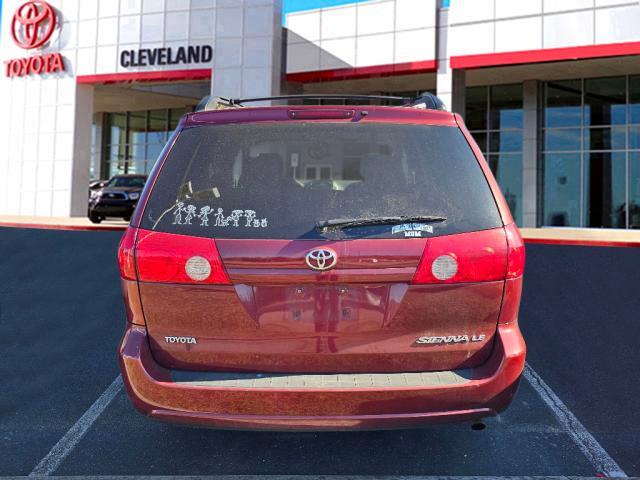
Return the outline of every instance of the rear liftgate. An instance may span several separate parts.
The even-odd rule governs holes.
[[[153,355],[164,367],[189,370],[309,373],[418,372],[454,370],[479,366],[490,356],[502,301],[505,278],[518,277],[521,245],[515,226],[429,238],[420,238],[332,241],[310,240],[251,240],[211,239],[137,229],[135,264],[143,307]],[[132,238],[136,231],[131,229],[127,235]],[[131,280],[137,275],[129,268]]]

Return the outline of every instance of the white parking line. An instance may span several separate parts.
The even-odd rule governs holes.
[[[63,461],[75,447],[96,420],[106,408],[117,394],[121,391],[123,384],[122,378],[119,374],[112,383],[54,446],[50,451],[38,464],[33,470],[29,476],[48,476],[54,473]]]
[[[625,478],[628,476],[599,443],[583,425],[553,391],[542,379],[527,362],[524,371],[524,375],[527,380],[536,391],[558,419],[560,423],[579,448],[598,472],[610,477],[620,477]]]

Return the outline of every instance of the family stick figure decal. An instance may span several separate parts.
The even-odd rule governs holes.
[[[256,211],[235,209],[228,216],[224,214],[224,209],[219,207],[215,210],[208,205],[201,207],[198,214],[196,206],[192,205],[185,205],[184,202],[178,202],[173,209],[173,225],[192,225],[192,220],[197,217],[200,221],[199,227],[209,227],[209,218],[212,214],[214,221],[213,226],[220,227],[238,227],[243,226],[246,228],[265,228],[269,225],[267,218],[258,219]],[[240,224],[243,218],[245,219],[245,224]]]
[[[196,207],[193,205],[188,205],[185,210],[187,214],[185,218],[184,224],[191,225],[191,221],[196,215]]]
[[[201,208],[198,217],[201,221],[200,226],[209,226],[209,222],[208,224],[209,219],[208,217],[213,210],[210,206],[209,206],[208,205]]]

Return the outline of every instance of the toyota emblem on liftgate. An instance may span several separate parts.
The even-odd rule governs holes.
[[[314,249],[307,253],[305,260],[307,265],[313,270],[322,271],[328,270],[335,266],[337,262],[337,256],[335,252],[329,249]]]
[[[51,38],[56,26],[56,15],[54,10],[47,2],[38,0],[31,0],[20,6],[16,11],[13,17],[11,27],[11,35],[15,43],[23,49],[34,49],[42,46]]]

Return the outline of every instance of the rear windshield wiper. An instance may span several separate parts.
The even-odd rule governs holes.
[[[322,232],[330,230],[364,226],[387,225],[393,225],[405,223],[420,223],[443,222],[448,219],[442,216],[426,215],[417,215],[415,216],[388,216],[364,218],[349,218],[333,219],[321,221],[316,224],[316,229]]]

